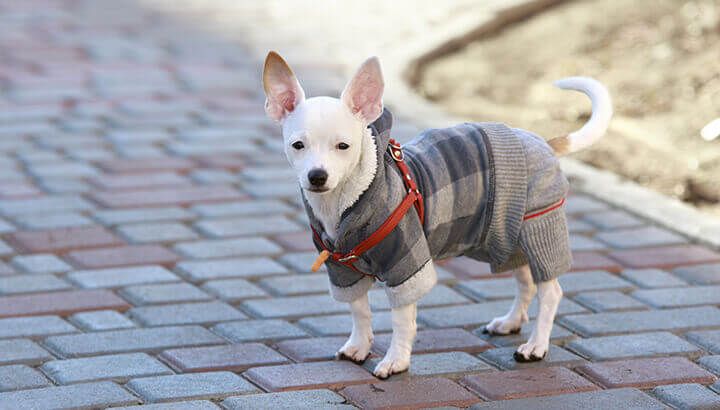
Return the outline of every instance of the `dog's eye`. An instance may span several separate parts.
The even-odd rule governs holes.
[[[341,150],[347,150],[350,146],[348,144],[344,143],[339,143],[336,147]]]
[[[304,148],[304,144],[301,141],[297,141],[293,143],[292,146],[294,149],[299,150]]]

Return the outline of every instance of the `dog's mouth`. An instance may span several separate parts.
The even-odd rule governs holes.
[[[327,192],[331,189],[322,187],[323,188],[314,187],[310,187],[312,188],[305,188],[307,191],[315,193],[322,193]]]

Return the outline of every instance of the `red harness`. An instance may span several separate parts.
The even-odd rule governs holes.
[[[422,196],[415,182],[412,178],[409,169],[404,161],[404,157],[401,146],[393,139],[390,139],[388,149],[402,175],[403,182],[408,192],[402,201],[380,226],[380,227],[367,238],[347,253],[331,252],[325,245],[321,237],[315,229],[311,226],[316,242],[319,243],[323,250],[313,266],[313,271],[317,271],[324,261],[329,257],[335,261],[365,275],[374,276],[360,271],[354,266],[354,262],[363,254],[384,240],[400,222],[413,204],[423,225],[424,221],[424,204]]]

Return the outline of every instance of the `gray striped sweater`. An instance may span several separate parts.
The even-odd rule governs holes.
[[[462,255],[490,263],[494,272],[501,272],[529,263],[535,281],[545,281],[567,271],[571,262],[565,216],[561,208],[524,221],[524,216],[552,205],[567,195],[568,183],[560,171],[558,160],[543,139],[531,133],[496,123],[465,123],[449,128],[427,130],[403,146],[406,162],[425,200],[425,220],[422,226],[414,208],[410,209],[397,227],[378,245],[368,251],[356,261],[355,267],[362,272],[373,276],[389,287],[398,287],[407,282],[429,261]],[[369,187],[352,206],[343,213],[334,242],[324,233],[322,225],[314,216],[309,204],[305,203],[311,225],[321,236],[326,247],[333,251],[346,253],[374,232],[402,200],[406,193],[399,171],[387,149],[392,123],[392,114],[387,110],[370,126],[376,140],[378,165],[375,177]],[[343,289],[358,285],[366,276],[330,259],[326,263],[332,287]],[[415,290],[412,299],[417,299],[429,289]],[[323,248],[316,240],[318,251]]]

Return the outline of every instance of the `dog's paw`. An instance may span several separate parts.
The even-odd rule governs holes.
[[[369,357],[372,344],[372,338],[355,338],[351,337],[338,351],[336,354],[336,359],[341,360],[346,360],[351,361],[357,364],[362,364]]]
[[[528,341],[528,342],[518,347],[516,351],[513,356],[516,361],[521,363],[526,362],[532,362],[539,361],[545,358],[547,354],[549,347],[549,342],[544,342],[544,343]]]
[[[386,379],[392,375],[404,372],[408,370],[410,365],[410,355],[393,354],[389,352],[375,368],[372,374],[381,379]]]
[[[516,334],[521,331],[521,327],[523,323],[523,318],[519,317],[513,317],[504,316],[493,319],[488,325],[483,328],[482,332],[486,334],[495,335],[503,335]]]

